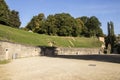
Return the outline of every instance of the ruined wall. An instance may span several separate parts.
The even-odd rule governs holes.
[[[42,48],[41,49],[41,55],[49,56],[60,55],[83,55],[96,54],[102,54],[104,53],[100,52],[100,48],[66,48],[60,47],[62,48],[58,47],[59,48],[55,47],[44,47]]]
[[[40,52],[41,49],[37,47],[29,46],[18,44],[7,42],[0,41],[0,55],[1,59],[12,59],[24,57],[36,56],[40,55],[40,54],[41,50]]]
[[[4,51],[1,45],[0,46],[0,60],[4,60]]]
[[[91,54],[103,54],[101,53],[100,53],[100,49],[98,48],[57,48],[58,52],[57,54],[60,55],[85,55],[88,54],[86,55]]]
[[[2,60],[6,59],[6,60],[10,59],[14,59],[24,57],[40,56],[47,56],[62,55],[80,55],[84,54],[82,55],[89,54],[99,54],[100,50],[99,48],[63,48],[57,47],[59,48],[55,47],[40,47],[28,46],[14,43],[8,42],[0,41],[0,60]]]

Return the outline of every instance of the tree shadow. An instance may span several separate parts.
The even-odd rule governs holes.
[[[118,54],[116,54],[112,55],[114,54],[108,55],[101,55],[97,54],[99,55],[58,55],[54,57],[60,58],[73,59],[87,60],[91,60],[98,61],[107,62],[116,63],[120,63],[120,55]]]

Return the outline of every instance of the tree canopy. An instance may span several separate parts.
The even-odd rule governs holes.
[[[87,37],[95,36],[100,37],[98,36],[103,36],[103,33],[101,27],[100,29],[101,24],[97,17],[93,16],[90,17],[84,16],[79,18],[83,21],[84,25],[83,31],[82,34],[83,35]]]
[[[45,17],[43,13],[38,14],[40,15],[34,16],[33,17],[26,27],[28,30],[32,30],[33,32],[37,32],[38,33],[43,24]]]
[[[109,51],[108,53],[113,52],[113,48],[115,47],[116,37],[114,33],[114,25],[112,21],[111,21],[107,23],[108,29],[108,37],[107,35],[105,39],[106,47]]]
[[[41,13],[37,16],[34,16],[31,20],[26,27],[28,29],[41,34],[55,35],[62,36],[79,36],[82,30],[83,25],[84,25],[82,21],[80,19],[76,19],[69,14],[67,13],[61,13],[53,15],[49,15],[45,20],[45,17],[42,17],[42,19],[38,19],[38,16],[42,14],[43,15],[45,14]],[[34,29],[35,28],[39,31],[34,31]],[[36,25],[36,21],[37,23],[39,25]],[[38,28],[35,27],[39,26],[38,27]]]
[[[14,10],[11,11],[8,6],[4,0],[0,0],[0,24],[7,25],[12,27],[19,28],[19,27],[21,23],[19,17],[19,12],[18,12]]]
[[[103,33],[101,27],[100,29],[101,24],[97,17],[93,16],[90,17],[84,16],[76,18],[72,17],[69,13],[60,13],[53,15],[49,15],[46,19],[43,13],[41,13],[39,14],[38,15],[33,17],[26,27],[28,30],[32,30],[34,32],[41,34],[55,35],[62,36],[83,36],[88,37],[97,36],[95,37],[103,36]]]

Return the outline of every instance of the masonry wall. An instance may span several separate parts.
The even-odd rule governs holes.
[[[47,56],[62,55],[80,55],[84,54],[82,55],[89,54],[98,54],[100,53],[100,49],[98,48],[63,48],[57,47],[59,48],[55,47],[40,47],[28,46],[14,43],[8,42],[0,41],[0,60],[2,60],[6,59],[6,60],[10,59],[14,59],[24,57],[40,56]]]
[[[2,47],[2,45],[0,45],[0,60],[3,60],[4,58],[4,51]]]
[[[7,59],[13,59],[17,58],[26,57],[36,56],[40,55],[41,49],[38,47],[29,46],[18,44],[7,42],[0,41],[0,60]]]
[[[60,55],[82,55],[95,54],[103,54],[101,53],[100,52],[100,48],[57,48],[58,52],[57,54]]]
[[[40,54],[44,56],[50,56],[63,55],[83,55],[96,54],[103,54],[100,50],[102,49],[98,48],[71,48],[57,47],[40,47],[41,51]]]

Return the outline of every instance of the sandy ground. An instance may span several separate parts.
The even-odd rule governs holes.
[[[120,80],[120,64],[118,63],[106,62],[91,60],[73,59],[64,58],[60,58],[44,57],[32,57],[30,58],[26,58],[16,59],[12,61],[8,64],[2,65],[0,65],[0,80]]]

